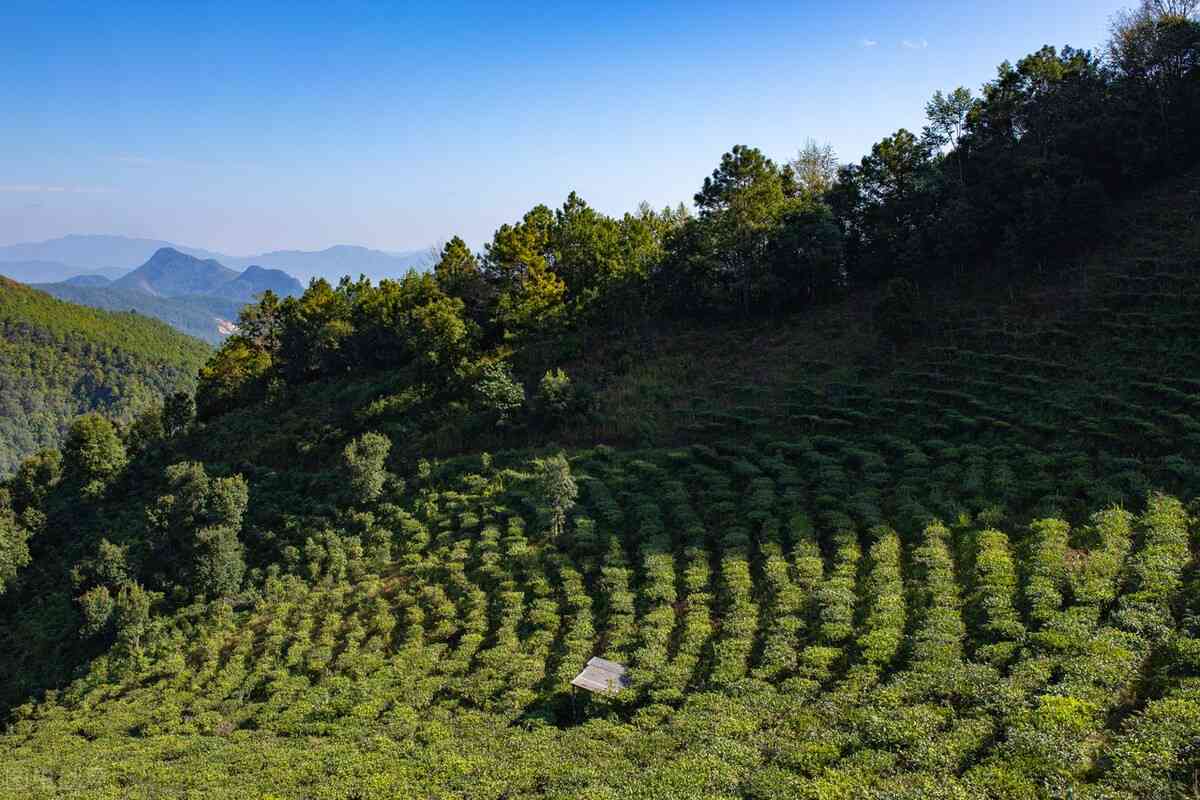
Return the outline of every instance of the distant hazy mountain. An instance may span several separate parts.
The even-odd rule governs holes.
[[[278,269],[267,269],[257,265],[253,265],[246,268],[237,278],[220,286],[211,293],[215,296],[241,301],[247,303],[252,302],[265,291],[269,290],[282,297],[301,294],[305,288],[298,280],[288,273]]]
[[[69,278],[63,282],[70,285],[92,287],[102,287],[111,285],[113,281],[109,278],[99,274],[86,274],[84,275],[79,275]]]
[[[181,246],[164,241],[104,235],[71,235],[42,242],[16,244],[0,247],[0,273],[24,282],[58,282],[81,273],[99,273],[115,279],[147,261],[157,252],[165,248],[202,260],[215,260],[225,266],[240,270],[252,266],[283,270],[307,283],[312,277],[321,276],[335,283],[343,274],[356,278],[362,273],[374,280],[402,277],[409,269],[429,268],[432,260],[429,251],[421,250],[394,253],[349,245],[338,245],[319,251],[283,250],[248,256],[231,256],[200,248]],[[31,267],[21,274],[14,274],[16,262],[39,262],[41,266]]]
[[[312,277],[324,277],[333,282],[346,275],[356,278],[363,274],[375,281],[385,278],[399,278],[411,269],[417,269],[430,266],[430,254],[425,250],[392,253],[349,245],[338,245],[317,252],[293,250],[276,251],[243,258],[220,259],[227,265],[241,267],[255,265],[283,269],[307,283]]]
[[[165,247],[202,259],[225,259],[221,255],[207,250],[177,246],[164,241],[105,235],[70,235],[42,242],[17,244],[0,247],[0,262],[25,261],[54,262],[74,268],[73,273],[103,271],[114,268],[124,272],[146,261],[157,251]],[[40,280],[63,280],[68,275],[43,276]]]
[[[103,269],[89,269],[53,261],[34,260],[5,261],[0,258],[0,274],[22,283],[57,282],[66,280],[83,272],[102,275],[109,279],[116,279],[128,272],[128,268],[122,269],[107,268]]]
[[[60,299],[95,308],[116,311],[133,311],[162,320],[183,332],[212,343],[217,343],[232,331],[241,308],[268,289],[282,296],[299,294],[304,290],[299,281],[284,271],[254,266],[249,267],[240,274],[211,259],[200,259],[169,248],[160,248],[142,265],[116,281],[109,282],[102,276],[77,276],[62,282],[34,284],[40,289]]]
[[[144,264],[113,283],[113,288],[139,290],[159,297],[175,297],[199,294],[210,294],[239,277],[238,273],[224,266],[215,259],[202,259],[191,256],[169,247],[165,247],[156,251]]]
[[[179,331],[212,344],[217,344],[233,330],[240,310],[246,304],[241,301],[207,295],[172,298],[152,295],[140,290],[113,288],[111,284],[106,286],[91,286],[68,282],[49,284],[34,284],[33,287],[62,300],[89,307],[117,312],[134,312],[163,321]]]

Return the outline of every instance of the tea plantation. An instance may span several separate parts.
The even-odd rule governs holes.
[[[599,378],[595,411],[558,429],[491,433],[478,440],[414,400],[404,375],[328,380],[288,397],[220,415],[145,453],[79,523],[125,557],[91,556],[76,586],[119,585],[105,571],[154,552],[150,518],[188,497],[196,519],[239,528],[249,570],[242,588],[214,601],[122,584],[101,637],[64,647],[71,601],[16,593],[2,599],[38,621],[3,633],[6,697],[22,697],[0,742],[0,795],[9,797],[614,798],[1190,798],[1200,796],[1200,427],[1200,246],[1192,176],[1166,185],[1125,209],[1129,236],[1107,241],[1064,278],[1023,283],[999,303],[942,295],[920,341],[898,351],[876,344],[870,321],[852,302],[775,326],[765,343],[760,329],[678,330],[656,342],[644,362]],[[633,685],[613,696],[571,693],[570,681],[594,655],[627,665]],[[49,653],[78,667],[74,675],[37,672],[31,654]],[[75,547],[63,532],[33,539],[35,549]],[[390,459],[383,474],[360,468],[372,451]],[[241,501],[225,499],[220,481],[242,481]],[[176,462],[204,462],[199,472],[162,474]],[[710,335],[726,343],[719,355],[695,347]],[[67,580],[65,567],[43,567],[42,581]]]

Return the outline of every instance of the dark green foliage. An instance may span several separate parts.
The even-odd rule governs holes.
[[[883,338],[897,345],[904,345],[920,332],[924,321],[923,309],[918,288],[911,281],[904,278],[894,278],[888,281],[883,296],[873,311],[875,324]]]
[[[191,394],[184,392],[176,392],[167,397],[164,403],[162,414],[162,428],[165,435],[169,437],[184,433],[195,417],[196,408],[194,398]]]
[[[163,572],[164,586],[172,584],[184,592],[216,598],[234,592],[240,587],[245,567],[239,534],[249,500],[247,482],[239,475],[226,478],[210,478],[202,464],[189,462],[172,465],[166,469],[165,478],[170,493],[159,496],[148,512],[152,558],[157,566],[166,566]]]

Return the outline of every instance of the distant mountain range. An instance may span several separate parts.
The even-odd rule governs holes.
[[[144,264],[112,281],[104,274],[77,275],[62,281],[30,284],[58,298],[82,305],[113,311],[133,311],[162,320],[183,332],[212,343],[217,343],[235,329],[235,323],[241,308],[268,289],[282,296],[299,295],[303,290],[302,284],[286,272],[254,265],[239,273],[212,259],[202,259],[165,246],[156,251]],[[8,264],[0,263],[0,273]]]
[[[232,331],[240,309],[268,289],[281,296],[300,294],[309,279],[322,276],[335,283],[341,276],[366,276],[375,280],[400,277],[411,269],[427,267],[431,257],[425,252],[390,253],[344,244],[316,252],[294,250],[278,251],[240,258],[203,249],[178,246],[164,241],[101,235],[71,235],[52,240],[0,246],[0,275],[34,286],[58,298],[86,306],[115,311],[133,311],[160,319],[186,333],[214,344]]]
[[[54,261],[36,260],[17,260],[7,261],[0,258],[0,274],[18,282],[24,283],[73,281],[79,278],[91,279],[99,277],[107,281],[116,280],[128,272],[130,268],[98,268],[74,266]]]
[[[411,269],[429,267],[430,254],[423,250],[393,253],[350,245],[338,245],[319,251],[283,250],[248,256],[232,256],[200,248],[180,246],[166,241],[103,235],[70,235],[46,241],[0,246],[0,273],[22,282],[60,282],[80,274],[98,274],[115,280],[144,262],[161,249],[167,248],[203,261],[212,260],[230,269],[239,270],[254,266],[284,270],[306,284],[312,277],[324,277],[334,283],[345,274],[355,278],[362,274],[375,280],[400,277]]]

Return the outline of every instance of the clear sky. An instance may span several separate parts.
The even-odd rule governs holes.
[[[776,159],[788,158],[808,136],[832,143],[844,161],[860,159],[873,142],[900,127],[920,129],[924,103],[936,88],[977,87],[993,76],[997,65],[1048,44],[1098,48],[1122,0],[1020,0],[808,2],[459,2],[161,2],[0,1],[0,245],[82,232],[152,237],[237,254],[348,243],[393,250],[424,248],[457,233],[477,246],[536,203],[559,204],[572,188],[603,212],[622,213],[644,199],[657,206],[688,201],[724,151],[736,143],[754,144]]]

